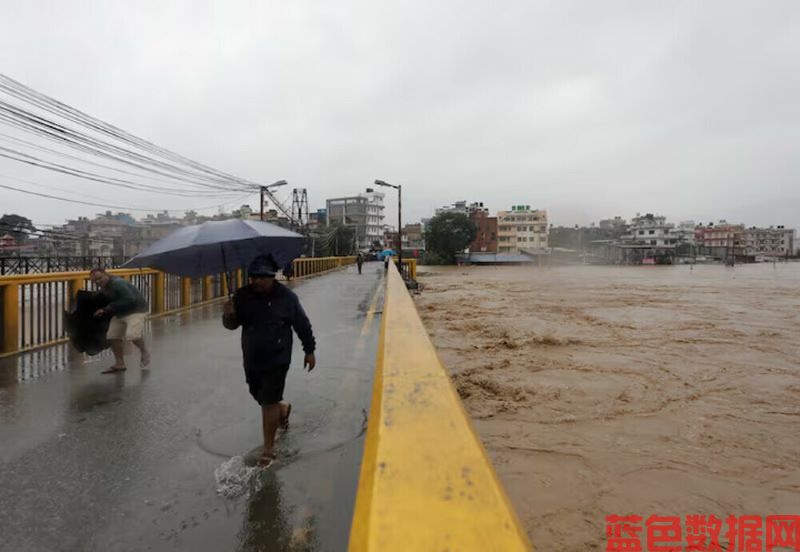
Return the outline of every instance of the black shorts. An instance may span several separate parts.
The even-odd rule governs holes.
[[[289,369],[289,365],[284,365],[255,369],[245,370],[246,378],[250,393],[257,402],[261,405],[267,405],[279,403],[283,398],[286,377]]]

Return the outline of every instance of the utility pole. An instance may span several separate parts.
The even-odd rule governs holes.
[[[307,191],[305,188],[299,189],[295,188],[293,191],[292,212],[292,225],[296,221],[298,226],[301,227],[307,225],[308,219],[308,200]]]
[[[265,220],[265,198],[267,195],[270,188],[278,187],[283,186],[289,184],[284,180],[280,180],[272,184],[264,186],[260,186],[260,220],[263,221]]]
[[[397,230],[398,242],[398,246],[397,251],[398,255],[399,267],[402,273],[402,189],[401,185],[390,184],[381,180],[375,180],[375,184],[379,186],[390,187],[396,189],[398,192],[398,226]]]
[[[260,190],[260,220],[264,222],[264,207],[265,197],[266,187],[261,185]]]

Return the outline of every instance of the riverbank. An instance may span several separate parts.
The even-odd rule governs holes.
[[[796,514],[800,498],[800,443],[797,439],[800,403],[800,264],[783,265],[648,267],[421,267],[419,279],[425,289],[416,299],[418,309],[531,539],[540,550],[604,549],[606,514],[669,515],[714,514],[723,519],[729,514]]]

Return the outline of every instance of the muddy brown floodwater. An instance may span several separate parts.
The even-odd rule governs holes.
[[[800,514],[800,263],[774,265],[642,267],[420,267],[424,290],[416,298],[417,307],[531,539],[540,551],[605,549],[605,516],[610,514],[667,515],[714,514],[724,520],[728,514]]]

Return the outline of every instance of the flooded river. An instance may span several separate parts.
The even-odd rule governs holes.
[[[774,265],[642,267],[421,267],[423,290],[415,302],[533,543],[541,550],[605,550],[605,516],[610,514],[667,515],[713,514],[724,520],[728,514],[800,514],[800,312],[800,263]]]

